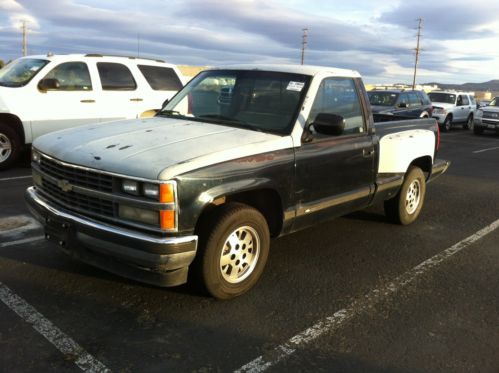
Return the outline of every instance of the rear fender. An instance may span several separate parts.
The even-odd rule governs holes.
[[[384,135],[380,140],[380,153],[378,169],[378,173],[385,174],[405,173],[411,164],[417,159],[429,157],[432,163],[436,143],[435,134],[433,131],[422,129],[416,129]]]

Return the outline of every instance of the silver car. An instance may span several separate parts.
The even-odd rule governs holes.
[[[452,125],[461,123],[464,129],[471,129],[473,126],[473,120],[476,109],[476,102],[473,95],[469,93],[449,91],[433,91],[428,94],[433,104],[433,108],[434,108],[432,116],[437,120],[442,131],[447,131],[451,129]]]

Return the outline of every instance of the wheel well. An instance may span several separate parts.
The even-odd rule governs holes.
[[[1,114],[0,115],[0,123],[8,124],[8,125],[15,130],[22,142],[22,144],[25,144],[25,136],[22,123],[20,119],[16,116],[12,114],[7,114],[3,113]]]
[[[452,113],[448,113],[450,114],[447,114],[446,118],[450,118],[452,121],[453,116]]]
[[[431,172],[432,168],[432,160],[430,156],[426,156],[415,159],[411,162],[410,166],[414,166],[418,167],[424,172],[426,177],[428,178]]]
[[[283,219],[282,218],[282,205],[280,196],[275,190],[269,189],[260,189],[230,195],[223,197],[217,198],[216,201],[223,201],[223,204],[234,202],[244,203],[258,210],[265,218],[267,222],[271,236],[275,237],[279,235],[282,228]],[[211,215],[215,210],[221,206],[220,204],[210,204],[205,208],[200,216],[196,225],[196,232],[199,231],[200,225],[203,220]]]

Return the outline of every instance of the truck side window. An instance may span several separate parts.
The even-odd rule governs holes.
[[[463,95],[462,98],[462,104],[465,105],[469,105],[469,101],[467,96],[465,95]]]
[[[118,63],[98,62],[97,66],[103,90],[134,90],[138,87],[131,72],[128,67],[122,64]]]
[[[410,107],[417,107],[422,105],[422,100],[420,99],[416,93],[414,93],[410,92],[409,94],[408,92],[409,98]]]
[[[79,91],[83,90],[88,91],[92,90],[92,84],[88,68],[85,62],[68,62],[67,63],[63,63],[57,66],[48,73],[44,78],[56,79],[59,83],[59,88],[53,90],[72,91]]]
[[[335,78],[327,78],[322,81],[319,88],[308,119],[307,124],[313,122],[318,114],[325,113],[341,115],[345,120],[345,129],[342,135],[346,135],[365,132],[365,125],[359,98],[355,85],[354,80],[351,78],[333,77]]]
[[[141,72],[153,90],[168,90],[177,91],[182,88],[182,83],[177,75],[173,69],[164,67],[148,65],[138,65],[138,67]]]

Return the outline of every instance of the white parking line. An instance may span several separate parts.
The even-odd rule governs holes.
[[[0,218],[0,235],[19,235],[27,233],[29,231],[41,228],[41,224],[37,220],[30,216],[26,215],[19,215],[2,218]]]
[[[33,242],[41,240],[45,238],[45,236],[34,236],[36,237],[32,237],[18,240],[2,243],[0,243],[0,248],[1,248],[18,245],[21,244]]]
[[[58,328],[24,300],[13,292],[7,286],[0,282],[0,300],[29,324],[68,358],[74,359],[76,365],[85,372],[110,372],[110,370],[102,363],[87,352],[77,343]]]
[[[347,307],[336,312],[332,315],[320,321],[311,327],[296,335],[283,344],[277,347],[267,355],[260,356],[234,372],[262,372],[275,365],[290,356],[299,348],[313,341],[327,333],[331,333],[339,329],[347,322],[358,315],[377,304],[386,298],[412,282],[443,262],[493,231],[499,227],[499,219],[493,223],[436,255],[424,261],[410,270],[399,276],[383,287],[372,291],[364,297],[356,300]]]
[[[471,152],[473,153],[480,153],[488,151],[493,150],[499,149],[499,147],[492,147],[494,148],[489,148],[475,151]]]
[[[32,178],[31,174],[26,176],[11,177],[7,178],[0,178],[0,181],[6,181],[22,179]]]

